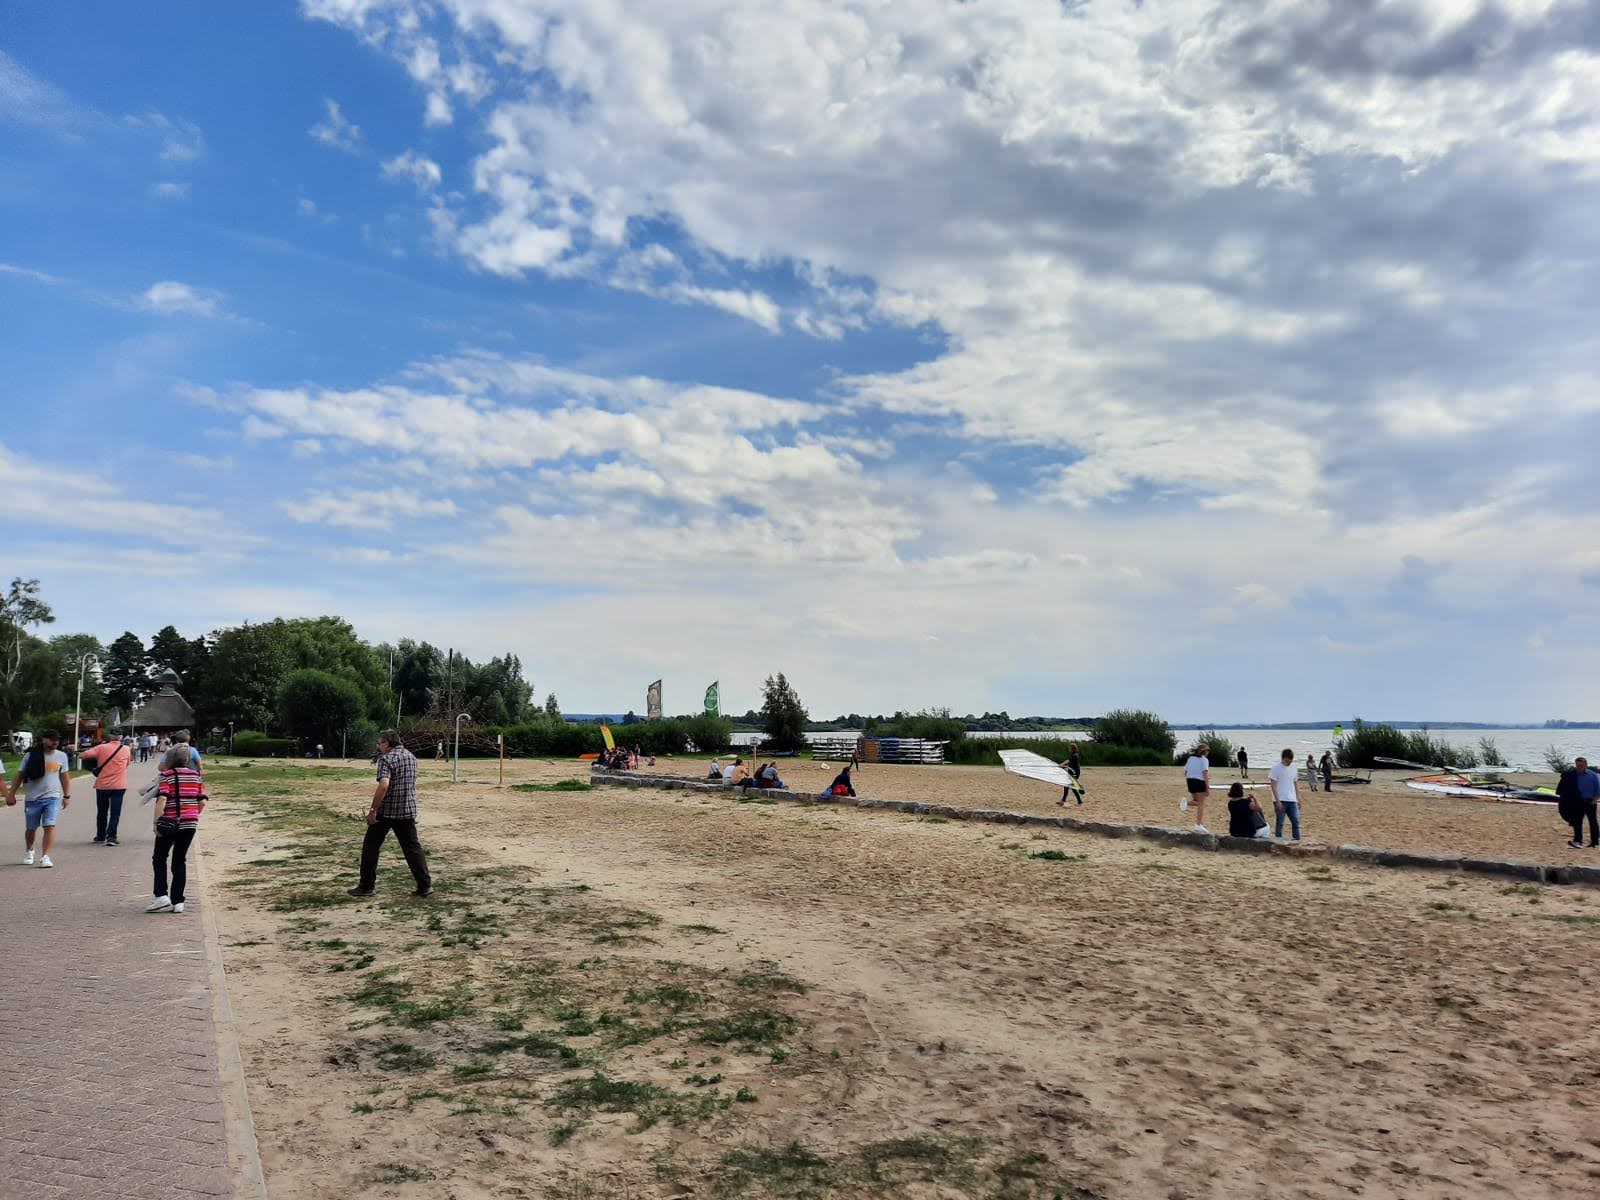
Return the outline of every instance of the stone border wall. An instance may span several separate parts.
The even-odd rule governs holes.
[[[1274,838],[1249,839],[1158,825],[1137,825],[1072,817],[975,809],[912,801],[892,801],[860,797],[840,797],[781,789],[739,789],[733,785],[678,777],[596,770],[591,773],[591,783],[611,786],[724,794],[741,790],[752,797],[810,805],[833,805],[938,817],[950,820],[1064,829],[1115,838],[1139,837],[1166,845],[1187,846],[1204,850],[1287,855],[1307,859],[1333,858],[1383,867],[1462,871],[1551,884],[1586,884],[1600,886],[1600,866],[1564,865],[1420,852],[1349,844],[1339,845]]]

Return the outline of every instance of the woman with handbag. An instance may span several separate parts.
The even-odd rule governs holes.
[[[177,743],[163,760],[156,786],[155,841],[153,855],[154,884],[152,901],[145,912],[183,912],[185,907],[186,856],[197,831],[199,818],[207,800],[201,775],[194,766],[187,743]],[[171,860],[171,885],[168,889],[168,856]]]

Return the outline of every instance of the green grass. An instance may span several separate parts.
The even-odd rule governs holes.
[[[551,783],[522,783],[512,785],[511,790],[520,792],[537,793],[586,792],[594,790],[594,786],[584,780],[566,779]]]
[[[1086,861],[1088,857],[1086,854],[1071,854],[1055,849],[1050,849],[1031,853],[1028,858],[1056,862],[1077,861]],[[1148,868],[1160,868],[1162,864],[1142,864]]]

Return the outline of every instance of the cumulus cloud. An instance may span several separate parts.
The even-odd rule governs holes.
[[[337,23],[401,64],[418,85],[427,120],[469,122],[482,147],[462,194],[427,200],[439,237],[474,267],[510,278],[540,272],[733,313],[767,330],[829,339],[889,328],[922,334],[920,362],[840,375],[803,403],[808,411],[765,426],[721,416],[712,439],[781,480],[768,499],[681,465],[704,448],[657,420],[654,397],[694,390],[652,381],[558,381],[525,363],[428,364],[417,376],[338,393],[312,387],[248,395],[249,418],[274,436],[336,437],[339,408],[410,417],[419,454],[509,473],[530,492],[487,511],[499,538],[459,552],[556,573],[562,539],[605,535],[582,507],[614,502],[652,522],[646,557],[683,580],[698,553],[849,567],[860,624],[916,628],[958,659],[959,633],[1093,622],[1106,677],[1137,687],[1152,629],[1174,630],[1173,595],[1195,613],[1248,614],[1253,631],[1342,647],[1482,634],[1460,623],[1536,601],[1569,636],[1583,534],[1586,460],[1551,449],[1594,440],[1594,296],[1600,293],[1600,53],[1593,5],[1576,0],[1350,3],[1080,0],[925,0],[889,5],[711,0],[621,8],[567,0],[524,6],[453,0],[302,0],[308,15]],[[1337,578],[1346,612],[1308,630],[1293,581]],[[895,434],[898,448],[878,462],[824,441],[829,422]],[[1420,554],[1440,575],[1404,612],[1386,585]],[[1018,581],[974,618],[966,579]],[[816,537],[785,523],[784,499],[819,504]],[[840,631],[841,616],[783,608],[798,630]],[[1200,652],[1229,631],[1203,621],[1171,635]],[[941,476],[900,446],[973,464],[966,475]],[[1219,546],[1250,557],[1241,574],[1217,561]],[[1065,541],[1082,563],[1037,553]]]
[[[285,500],[280,505],[291,519],[302,524],[329,525],[352,529],[373,530],[391,528],[398,518],[409,519],[449,517],[458,513],[457,505],[449,498],[427,498],[409,489],[392,487],[384,489],[364,490],[349,489],[339,492],[313,492],[298,500]]]
[[[382,177],[387,180],[408,180],[423,192],[431,192],[438,188],[442,180],[442,173],[437,163],[409,149],[402,154],[386,160],[382,165]]]
[[[222,293],[171,280],[155,282],[138,297],[138,305],[147,311],[161,315],[183,315],[213,318],[225,316]]]
[[[323,120],[311,126],[308,132],[313,139],[332,148],[351,154],[359,154],[362,150],[362,136],[360,127],[345,116],[339,104],[331,98],[324,98],[325,116]]]

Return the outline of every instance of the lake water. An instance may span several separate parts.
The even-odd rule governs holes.
[[[1583,753],[1593,761],[1600,760],[1600,729],[1504,729],[1476,730],[1437,730],[1434,735],[1454,746],[1475,749],[1480,737],[1491,737],[1511,767],[1545,771],[1544,751],[1554,744],[1570,759]],[[1270,730],[1218,727],[1215,732],[1246,748],[1253,766],[1268,767],[1285,747],[1295,751],[1297,763],[1308,753],[1320,754],[1333,746],[1332,730]],[[1069,740],[1089,737],[1086,733],[1014,733],[999,731],[973,731],[968,737]],[[760,743],[761,733],[734,733],[734,746],[752,747]],[[1194,731],[1175,731],[1180,747],[1189,744],[1196,735]],[[839,736],[820,731],[816,736]]]

